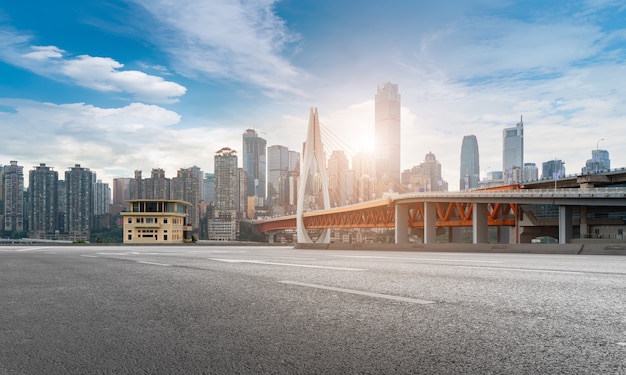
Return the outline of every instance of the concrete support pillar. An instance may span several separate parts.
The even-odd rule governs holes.
[[[571,242],[572,236],[572,206],[559,206],[559,244],[565,244]]]
[[[268,237],[268,243],[273,244],[275,239],[275,237],[274,239],[276,233],[272,231],[269,231],[266,233]]]
[[[511,242],[511,238],[510,233],[511,235],[511,231],[510,227],[506,226],[497,226],[498,243],[505,244],[507,244]]]
[[[475,244],[488,242],[488,217],[487,204],[483,203],[473,203],[473,243]]]
[[[463,231],[464,227],[449,227],[448,230],[449,230],[448,235],[448,239],[450,243],[461,243],[462,241]]]
[[[589,234],[589,228],[587,220],[587,206],[580,206],[580,238],[584,238],[588,236]]]
[[[431,244],[436,243],[436,204],[432,202],[424,202],[424,244]]]
[[[403,244],[408,243],[408,220],[409,206],[407,205],[396,204],[395,209],[395,244]]]

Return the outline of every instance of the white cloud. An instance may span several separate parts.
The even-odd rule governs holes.
[[[126,92],[133,93],[137,99],[154,102],[164,102],[169,103],[178,101],[177,97],[184,95],[186,91],[184,87],[176,83],[167,81],[160,77],[154,76],[136,70],[120,70],[124,65],[110,58],[95,57],[83,55],[71,60],[66,60],[61,69],[62,73],[71,78],[79,85],[101,91]]]
[[[201,129],[191,138],[183,131],[172,128],[180,121],[180,116],[176,113],[158,106],[135,103],[119,108],[102,108],[81,103],[61,104],[44,103],[26,100],[0,99],[0,108],[10,108],[12,112],[0,112],[0,122],[2,122],[5,135],[0,142],[0,160],[17,160],[27,169],[42,162],[61,171],[77,163],[98,172],[100,178],[106,180],[122,176],[107,175],[108,170],[125,171],[128,177],[132,176],[134,169],[150,169],[160,162],[177,169],[184,166],[178,164],[181,158],[174,155],[188,152],[200,159],[205,152],[201,143],[203,139],[210,139],[211,133]]]
[[[54,46],[32,46],[33,51],[22,55],[27,58],[38,60],[45,60],[53,58],[62,58],[64,51]]]
[[[124,65],[109,57],[96,57],[85,55],[74,57],[67,56],[67,52],[56,46],[37,46],[29,45],[31,37],[14,31],[10,29],[0,27],[0,59],[14,65],[31,71],[37,74],[60,80],[68,80],[75,84],[98,91],[128,93],[138,100],[159,103],[172,103],[177,102],[179,97],[185,94],[186,88],[178,83],[167,81],[158,76],[151,75],[135,70],[123,70]]]
[[[149,34],[175,59],[179,72],[189,75],[205,75],[212,78],[224,78],[255,85],[265,90],[268,95],[278,92],[303,94],[294,83],[303,78],[306,74],[288,62],[281,54],[287,44],[296,40],[299,36],[289,31],[282,19],[275,15],[273,10],[274,0],[256,1],[202,0],[183,0],[175,2],[163,0],[134,0],[149,11],[161,24],[157,30],[162,31]]]

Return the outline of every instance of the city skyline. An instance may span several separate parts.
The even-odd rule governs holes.
[[[285,1],[241,5],[215,1],[183,1],[174,9],[160,1],[110,1],[105,4],[93,1],[10,3],[0,5],[0,75],[0,120],[4,132],[0,141],[0,165],[16,160],[27,169],[45,163],[60,173],[76,164],[84,165],[110,185],[114,177],[131,177],[135,170],[163,169],[171,179],[179,169],[195,165],[211,173],[214,152],[226,146],[241,152],[241,133],[250,128],[262,132],[268,146],[283,145],[299,152],[305,138],[309,107],[319,107],[320,122],[357,151],[373,146],[375,86],[386,81],[397,84],[402,95],[401,171],[420,164],[425,154],[433,152],[441,164],[443,178],[455,187],[459,169],[459,148],[464,134],[475,134],[481,147],[481,179],[487,172],[502,170],[501,130],[514,126],[522,113],[525,121],[524,161],[538,164],[554,159],[566,161],[570,173],[578,173],[594,149],[609,150],[613,167],[626,166],[621,123],[626,115],[624,75],[624,8],[617,2],[561,2],[541,3],[476,1],[441,4],[413,4],[409,2],[361,5],[357,17],[352,5]]]

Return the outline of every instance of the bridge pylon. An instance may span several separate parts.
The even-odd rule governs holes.
[[[296,225],[297,227],[297,239],[298,243],[330,243],[330,228],[321,229],[318,237],[313,239],[305,227],[303,217],[305,210],[316,209],[330,209],[329,186],[326,165],[326,160],[323,150],[318,113],[317,108],[311,108],[310,111],[306,142],[305,142],[300,170],[300,182],[298,187]]]

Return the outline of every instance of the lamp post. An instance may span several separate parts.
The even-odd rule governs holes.
[[[596,153],[594,157],[594,168],[595,166],[594,172],[596,173],[598,172],[599,156],[599,143],[605,139],[599,139],[596,144]]]

